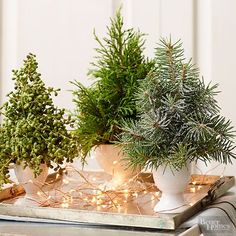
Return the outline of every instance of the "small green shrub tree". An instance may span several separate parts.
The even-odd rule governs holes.
[[[146,59],[143,52],[144,46],[143,34],[132,29],[124,29],[123,19],[119,10],[114,20],[111,20],[111,26],[107,28],[108,32],[108,36],[100,40],[95,34],[95,38],[100,47],[95,49],[97,53],[96,60],[92,65],[94,68],[89,71],[89,75],[97,80],[91,86],[87,87],[78,82],[74,82],[77,88],[73,91],[76,108],[77,130],[76,130],[80,147],[83,164],[87,155],[94,146],[101,144],[109,144],[117,140],[116,136],[121,132],[120,127],[122,119],[136,119],[136,109],[134,99],[133,101],[134,94],[137,89],[139,81],[145,78],[154,63]]]
[[[35,55],[29,54],[26,59],[22,68],[18,70],[13,71],[15,86],[14,90],[8,94],[8,100],[1,109],[1,113],[4,118],[0,130],[0,186],[9,181],[8,169],[9,163],[23,164],[30,167],[37,176],[40,172],[40,164],[44,163],[51,167],[52,162],[57,164],[56,170],[65,160],[70,163],[77,154],[76,141],[72,133],[67,130],[68,125],[73,126],[73,122],[69,116],[65,117],[65,110],[54,106],[52,98],[53,93],[56,97],[59,91],[50,87],[46,88],[44,83],[41,79],[41,75],[37,72],[38,64]]]
[[[234,147],[233,136],[234,138],[234,132],[230,121],[220,115],[220,108],[215,98],[217,92],[217,84],[211,84],[205,85],[204,81],[199,78],[199,70],[189,61],[185,63],[184,52],[181,41],[172,44],[171,40],[161,39],[159,46],[156,50],[155,67],[142,82],[135,96],[138,112],[139,119],[136,123],[132,120],[124,122],[122,127],[123,132],[120,136],[119,142],[122,144],[124,151],[127,155],[131,166],[136,167],[136,166],[156,168],[161,165],[167,165],[178,170],[182,168],[188,161],[201,160],[206,163],[212,160],[226,164],[231,162],[231,159],[236,157],[233,151]]]

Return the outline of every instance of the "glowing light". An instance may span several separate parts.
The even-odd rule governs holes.
[[[54,189],[59,192],[59,195],[54,195],[46,193],[39,188],[38,189],[37,195],[45,197],[43,200],[43,204],[45,201],[45,206],[52,205],[52,207],[58,206],[62,208],[66,208],[71,207],[74,201],[77,205],[77,199],[78,197],[83,204],[85,209],[89,206],[93,208],[93,209],[102,210],[105,208],[109,209],[112,208],[118,211],[122,210],[123,213],[127,212],[127,203],[134,201],[138,197],[143,194],[148,194],[148,198],[153,200],[157,199],[160,193],[159,191],[149,192],[148,188],[143,189],[144,185],[136,185],[138,186],[128,183],[134,180],[131,178],[123,184],[121,176],[116,176],[116,181],[113,181],[114,184],[110,187],[106,188],[107,187],[103,184],[96,183],[96,180],[98,180],[98,176],[95,175],[91,176],[83,175],[83,172],[77,171],[72,167],[68,166],[63,171],[64,175],[57,173],[56,172],[55,179],[61,178],[63,184],[68,186],[64,186],[68,191],[63,191],[59,188]],[[85,185],[84,183],[73,188],[69,185],[74,179],[68,177],[67,174],[71,170],[75,170],[85,181]],[[196,190],[201,188],[202,186],[196,185],[198,186],[191,186],[196,188]],[[32,179],[27,182],[35,184]],[[114,161],[113,164],[119,164],[119,161]],[[155,204],[154,200],[151,204]],[[88,188],[87,184],[90,185]],[[46,203],[45,199],[48,200]],[[90,181],[95,181],[91,183]]]
[[[197,187],[198,190],[202,189],[203,185],[202,187],[201,185]]]
[[[33,183],[33,181],[31,179],[27,182],[29,183]]]
[[[195,187],[191,187],[190,190],[190,192],[195,193],[196,192],[196,188]]]
[[[193,206],[195,204],[193,203],[189,203],[190,206]]]
[[[103,202],[101,200],[97,200],[96,204],[97,203],[99,205]]]
[[[71,194],[74,192],[76,192],[76,190],[74,189],[72,189],[68,192]]]
[[[65,184],[69,184],[69,181],[65,179],[63,179],[63,183]]]
[[[193,181],[192,184],[195,185],[198,183],[195,181]]]
[[[118,205],[116,206],[119,213],[120,213],[120,212],[122,208],[122,206],[120,205]]]
[[[69,206],[69,204],[67,203],[62,203],[61,206],[63,208],[68,208]]]
[[[118,162],[119,161],[113,161],[113,165],[116,165]]]
[[[93,197],[91,201],[93,203],[95,203],[97,201],[96,197]]]
[[[66,203],[67,201],[64,197],[62,201],[64,203]]]

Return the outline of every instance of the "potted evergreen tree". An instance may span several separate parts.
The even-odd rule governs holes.
[[[58,90],[51,88],[47,88],[41,79],[41,75],[37,71],[38,66],[35,55],[29,54],[26,59],[22,68],[18,70],[13,70],[13,79],[15,82],[15,87],[13,91],[8,94],[8,100],[1,109],[1,113],[4,118],[0,130],[0,186],[9,181],[9,164],[15,163],[15,173],[18,179],[19,183],[23,184],[26,192],[26,197],[22,202],[33,205],[34,201],[27,201],[27,199],[37,199],[36,193],[42,186],[47,176],[48,171],[48,167],[53,167],[52,164],[57,164],[54,170],[57,170],[64,161],[71,162],[77,155],[76,140],[72,134],[67,129],[67,125],[73,125],[71,118],[65,115],[65,110],[55,107],[51,95],[57,95]],[[19,201],[16,203],[20,204],[23,203]]]
[[[97,80],[91,86],[86,87],[77,81],[73,83],[77,86],[73,91],[76,110],[77,128],[76,132],[81,153],[82,163],[84,164],[89,153],[95,147],[95,152],[98,161],[103,169],[114,177],[115,182],[120,183],[130,174],[123,171],[125,163],[121,164],[120,159],[122,156],[122,152],[119,148],[112,145],[117,139],[117,135],[121,132],[120,125],[123,119],[130,119],[134,120],[137,118],[135,104],[133,100],[133,95],[137,89],[138,82],[146,77],[152,66],[153,62],[146,59],[143,52],[144,48],[143,34],[132,29],[124,29],[123,19],[119,10],[116,15],[115,19],[111,19],[111,25],[108,29],[108,35],[102,41],[94,34],[97,41],[100,47],[95,49],[97,53],[96,62],[92,63],[93,68],[89,71],[89,75]]]
[[[193,161],[201,160],[206,163],[213,160],[226,164],[231,163],[231,159],[236,157],[233,151],[234,147],[233,138],[234,136],[232,127],[229,120],[220,115],[220,109],[215,98],[217,85],[205,85],[204,80],[199,79],[199,71],[190,61],[186,62],[184,56],[184,52],[181,41],[173,43],[169,40],[161,39],[158,47],[156,50],[155,67],[142,82],[135,96],[138,112],[139,119],[136,123],[132,120],[124,122],[122,126],[123,132],[120,136],[119,142],[121,143],[131,166],[136,167],[138,166],[152,169],[155,181],[159,189],[162,190],[162,196],[160,202],[156,205],[154,210],[158,212],[163,210],[173,212],[182,211],[185,203],[182,194],[188,182],[190,174],[188,164]]]

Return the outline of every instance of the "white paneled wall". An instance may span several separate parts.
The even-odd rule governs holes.
[[[6,93],[12,88],[11,77],[11,69],[20,66],[27,53],[31,52],[37,55],[38,60],[43,79],[47,85],[62,88],[61,96],[56,99],[56,103],[60,106],[71,109],[73,106],[71,101],[72,97],[69,91],[72,87],[69,82],[75,79],[78,79],[86,84],[92,83],[87,78],[87,71],[94,54],[93,48],[97,46],[93,36],[93,29],[96,28],[97,35],[104,35],[106,30],[106,26],[112,13],[112,0],[103,0],[99,2],[96,0],[88,0],[84,1],[78,0],[42,0],[38,1],[24,0],[2,0],[3,4],[3,15],[4,19],[3,24],[3,61],[1,96],[4,99]]]
[[[219,90],[222,91],[218,97],[218,100],[222,109],[222,112],[224,115],[232,120],[232,124],[236,127],[236,111],[235,107],[236,101],[236,75],[235,71],[236,67],[236,60],[235,56],[236,52],[236,1],[232,0],[225,0],[223,5],[221,0],[212,1],[212,33],[211,64],[212,75],[211,79],[215,82],[220,83]],[[227,174],[236,175],[236,160],[233,166],[227,166],[226,171]]]
[[[1,82],[2,66],[2,55],[3,57],[2,52],[2,45],[3,47],[2,42],[2,26],[3,28],[2,24],[3,20],[2,9],[2,3],[0,0],[0,89],[1,87]]]
[[[1,102],[3,102],[6,93],[12,89],[12,84],[10,79],[11,77],[11,70],[16,67],[17,56],[18,47],[17,43],[18,35],[18,29],[17,25],[18,9],[17,1],[1,1],[1,13],[0,11],[1,17],[1,53],[1,71],[0,69],[1,74],[0,79],[1,89],[0,94]]]
[[[160,36],[168,37],[172,36],[173,40],[181,38],[185,48],[187,58],[192,57],[200,67],[201,74],[205,77],[205,81],[212,81],[220,84],[219,88],[223,92],[217,97],[222,108],[222,114],[231,119],[236,128],[236,111],[234,107],[236,84],[235,74],[236,62],[234,56],[236,52],[236,0],[206,0],[202,1],[188,0],[82,0],[42,0],[38,1],[26,0],[0,0],[2,7],[2,20],[1,81],[1,101],[3,101],[6,93],[12,88],[11,77],[11,69],[19,66],[28,52],[33,52],[37,55],[44,81],[48,85],[62,88],[61,96],[57,98],[56,103],[60,106],[72,109],[71,94],[68,90],[72,88],[69,81],[77,79],[87,84],[91,83],[86,76],[87,70],[94,55],[93,47],[97,46],[92,34],[94,27],[99,36],[103,36],[109,23],[109,18],[122,3],[123,13],[126,25],[135,27],[148,34],[146,44],[146,53],[149,57],[153,57],[153,51]],[[234,166],[227,166],[225,174],[235,175],[236,161]],[[218,174],[222,172],[222,166],[211,172]],[[207,169],[213,168],[217,164],[211,163]]]

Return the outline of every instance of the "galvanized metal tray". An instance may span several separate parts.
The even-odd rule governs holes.
[[[233,176],[226,176],[222,177],[216,176],[196,175],[192,175],[191,180],[185,193],[185,197],[189,206],[186,210],[178,214],[153,213],[153,208],[159,197],[158,191],[154,186],[151,173],[143,173],[137,178],[139,183],[138,188],[133,182],[129,183],[129,193],[124,189],[106,190],[101,193],[111,200],[108,205],[95,204],[97,200],[93,201],[99,186],[111,177],[102,172],[86,172],[64,171],[64,174],[55,173],[48,176],[47,183],[43,191],[48,194],[49,203],[45,202],[40,206],[19,206],[13,205],[16,199],[24,196],[24,189],[19,184],[0,191],[0,214],[15,217],[30,217],[36,220],[55,220],[63,222],[67,222],[82,223],[96,225],[125,226],[174,230],[183,222],[222,195],[235,184],[235,180]],[[73,198],[73,202],[64,202],[65,195]],[[53,196],[55,202],[50,202]],[[118,207],[113,207],[116,202]],[[148,186],[148,188],[142,188],[144,186]],[[128,198],[124,195],[129,194]],[[133,185],[134,191],[132,189]]]

